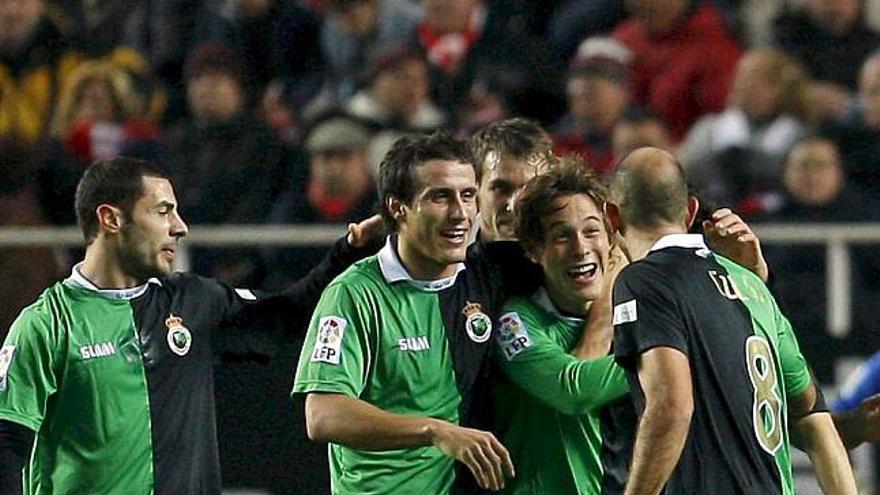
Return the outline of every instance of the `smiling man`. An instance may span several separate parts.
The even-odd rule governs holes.
[[[379,187],[386,223],[394,232],[378,255],[359,262],[328,286],[314,314],[298,366],[293,394],[306,396],[305,406],[308,435],[314,440],[329,442],[332,492],[336,494],[417,493],[445,494],[467,487],[467,472],[456,472],[454,460],[463,463],[481,488],[500,489],[514,472],[507,451],[492,434],[472,427],[480,424],[477,399],[486,397],[487,354],[493,333],[491,316],[498,310],[505,291],[515,291],[516,279],[527,285],[533,279],[516,242],[469,243],[478,210],[476,169],[466,144],[442,132],[426,136],[405,137],[397,141],[381,163]]]
[[[214,408],[213,369],[216,354],[267,354],[277,340],[304,326],[302,316],[312,309],[324,285],[362,254],[342,240],[310,275],[281,294],[269,295],[229,287],[212,280],[185,273],[172,273],[172,265],[187,227],[178,213],[175,192],[166,176],[147,162],[122,157],[90,165],[78,185],[75,210],[86,241],[85,259],[74,267],[69,278],[48,288],[14,323],[0,352],[0,493],[48,494],[52,493],[217,494],[221,489]]]

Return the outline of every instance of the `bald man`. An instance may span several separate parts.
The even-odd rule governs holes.
[[[856,494],[856,487],[846,453],[819,396],[788,320],[783,315],[758,275],[711,251],[700,235],[687,234],[699,207],[696,198],[688,196],[684,171],[671,154],[656,148],[640,148],[624,157],[613,180],[606,214],[632,263],[619,274],[614,287],[614,357],[625,370],[640,418],[626,494],[691,493],[738,494],[790,494],[794,492],[789,445],[791,439],[810,455],[825,493]]]

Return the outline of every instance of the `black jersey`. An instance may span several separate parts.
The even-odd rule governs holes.
[[[811,385],[811,378],[788,321],[781,313],[766,287],[754,273],[708,250],[700,235],[673,235],[662,238],[645,258],[626,267],[614,284],[614,350],[617,360],[627,371],[637,412],[644,411],[644,398],[635,369],[638,356],[654,347],[663,346],[677,349],[689,357],[694,393],[694,410],[688,435],[681,457],[666,486],[665,493],[762,494],[793,494],[787,423],[787,398],[799,396]]]

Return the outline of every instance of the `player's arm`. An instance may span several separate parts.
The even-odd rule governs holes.
[[[349,234],[336,241],[323,259],[302,278],[283,290],[275,293],[263,293],[226,288],[224,325],[220,325],[236,346],[240,347],[248,332],[256,330],[275,336],[279,334],[289,339],[300,334],[308,324],[309,318],[323,291],[332,280],[355,262],[377,251],[378,241],[384,234],[381,218],[376,215],[356,224],[349,224]]]
[[[505,477],[514,477],[514,469],[507,449],[489,432],[457,426],[438,419],[389,413],[362,400],[341,394],[309,393],[306,399],[305,411],[307,432],[310,439],[317,441],[330,442],[365,450],[388,450],[414,448],[433,445],[449,456],[463,463],[470,469],[482,489],[497,490],[503,488]]]
[[[810,385],[804,393],[793,399],[789,405],[791,443],[808,454],[813,465],[818,481],[825,494],[847,495],[858,493],[848,456],[830,415],[824,407],[824,400],[813,385]]]
[[[0,420],[0,493],[12,495],[22,495],[22,471],[28,459],[30,451],[33,446],[35,433],[31,430],[21,425],[5,420]]]
[[[729,209],[723,208],[712,213],[711,217],[703,222],[703,229],[711,247],[720,254],[747,268],[756,274],[766,283],[769,277],[769,269],[763,254],[758,238],[747,224],[736,214]]]
[[[577,358],[547,337],[542,329],[536,328],[539,323],[515,311],[508,311],[500,319],[497,341],[498,347],[496,357],[500,367],[507,377],[521,389],[561,413],[572,415],[583,414],[600,407],[625,395],[628,389],[624,372],[614,361],[612,356],[583,360]],[[517,329],[511,330],[512,324]]]
[[[637,369],[638,379],[645,398],[645,408],[640,420],[635,442],[631,472],[625,491],[627,495],[656,494],[660,492],[668,480],[679,459],[687,437],[694,407],[691,375],[687,356],[678,350],[667,347],[655,347],[643,353],[638,360]]]

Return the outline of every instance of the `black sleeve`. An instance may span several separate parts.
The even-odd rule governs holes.
[[[34,442],[35,433],[24,426],[5,420],[0,420],[0,493],[11,495],[22,495],[22,471]]]
[[[272,355],[278,343],[292,341],[297,337],[305,334],[312,313],[323,291],[332,280],[355,262],[378,251],[379,244],[373,244],[360,248],[350,245],[345,236],[335,243],[325,257],[305,276],[282,291],[269,293],[224,287],[227,310],[214,340],[215,350],[222,354],[256,355]]]

